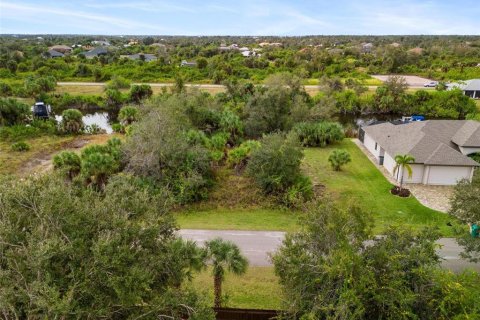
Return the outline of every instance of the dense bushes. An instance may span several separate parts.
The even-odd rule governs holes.
[[[302,148],[298,140],[293,134],[286,137],[282,134],[272,134],[264,137],[261,141],[261,147],[252,151],[250,160],[247,165],[247,174],[252,177],[255,181],[266,194],[273,194],[292,201],[286,202],[291,205],[293,200],[299,198],[303,198],[307,199],[311,197],[312,193],[311,183],[308,178],[303,177],[300,169],[300,165],[303,158],[303,153]],[[285,198],[282,197],[289,195]]]
[[[209,150],[200,142],[187,140],[185,132],[192,128],[186,115],[182,116],[179,110],[183,110],[183,104],[176,97],[163,101],[154,101],[144,111],[141,120],[133,124],[133,131],[126,143],[124,149],[126,169],[140,176],[147,177],[172,190],[180,204],[205,198],[209,187],[212,183],[211,159]]]
[[[299,232],[288,234],[282,245],[273,257],[276,272],[286,295],[282,319],[382,319],[401,318],[407,314],[407,318],[424,319],[476,318],[480,312],[476,299],[480,292],[480,279],[477,274],[468,271],[460,274],[455,274],[440,267],[440,258],[435,251],[438,234],[433,230],[428,229],[415,232],[409,229],[391,227],[384,231],[382,237],[375,237],[372,232],[373,220],[369,214],[354,207],[347,210],[336,208],[330,200],[325,203],[313,203],[306,214]]]
[[[27,120],[27,119],[30,114],[30,109],[27,105],[12,98],[0,98],[0,126],[9,126],[21,123]]]
[[[87,185],[91,185],[98,190],[104,190],[107,182],[111,175],[120,171],[121,167],[121,156],[120,151],[121,141],[117,138],[112,138],[104,145],[92,145],[83,149],[80,156],[73,152],[68,151],[64,151],[56,155],[53,159],[54,168],[64,171],[70,181],[80,174],[80,181]]]
[[[294,126],[293,130],[297,135],[300,141],[304,146],[313,147],[324,147],[330,144],[338,142],[344,139],[344,132],[342,127],[339,123],[333,122],[312,122],[308,123],[300,123]]]
[[[0,253],[0,311],[5,319],[24,318],[134,319],[140,317],[155,318],[168,317],[173,319],[188,318],[194,320],[214,319],[212,310],[200,296],[184,288],[183,284],[193,270],[197,270],[202,261],[200,251],[194,244],[177,238],[175,222],[169,213],[170,195],[164,188],[151,192],[141,186],[137,179],[123,175],[115,177],[101,194],[67,182],[55,175],[47,174],[20,180],[0,180]]]

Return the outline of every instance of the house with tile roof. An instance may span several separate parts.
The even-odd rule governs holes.
[[[468,156],[480,152],[480,122],[471,120],[430,120],[401,123],[393,123],[389,122],[379,123],[360,128],[359,138],[366,148],[389,173],[399,182],[403,174],[405,183],[416,183],[430,185],[454,185],[463,179],[472,180],[474,171],[480,164]],[[411,165],[413,173],[410,178],[406,172],[394,169],[396,164],[394,159],[396,155],[410,155],[416,159]]]

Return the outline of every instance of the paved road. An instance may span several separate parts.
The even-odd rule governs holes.
[[[237,244],[253,266],[270,266],[269,254],[275,251],[281,244],[285,234],[284,232],[266,231],[239,231],[217,230],[201,230],[183,229],[178,232],[184,238],[196,241],[198,244],[202,244],[206,241],[218,237],[232,241]],[[438,251],[440,256],[444,259],[442,263],[443,266],[455,272],[468,268],[472,268],[480,272],[480,264],[473,264],[461,259],[459,254],[462,250],[457,244],[455,240],[450,238],[441,238],[438,242],[442,247]]]

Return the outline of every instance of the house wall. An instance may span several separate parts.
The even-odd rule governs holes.
[[[423,183],[424,171],[425,166],[422,164],[411,164],[410,166],[412,169],[412,174],[411,178],[408,177],[408,173],[405,169],[403,176],[404,174],[404,183]]]
[[[430,166],[428,175],[425,180],[426,184],[437,185],[454,185],[458,183],[462,179],[471,179],[473,167],[448,166]]]
[[[371,137],[366,133],[365,132],[364,140],[364,144],[367,149],[368,149],[370,153],[374,155],[376,159],[378,159],[380,154],[380,149],[381,149],[379,145],[377,145],[377,150],[375,150],[375,146],[376,142],[374,141],[372,137]]]
[[[396,164],[396,163],[392,156],[386,152],[385,151],[384,158],[384,166],[387,171],[393,176],[396,176],[393,171]]]
[[[459,147],[460,150],[462,154],[467,155],[475,153],[480,152],[480,147],[475,148],[467,147]]]

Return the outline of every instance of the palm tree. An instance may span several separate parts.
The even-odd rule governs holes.
[[[415,158],[407,154],[408,155],[397,155],[395,156],[395,160],[396,164],[394,168],[394,174],[398,171],[402,172],[401,173],[400,182],[400,190],[404,189],[403,188],[403,180],[404,172],[406,169],[408,173],[408,177],[411,178],[412,176],[412,169],[410,165],[411,162],[412,164],[415,160]]]
[[[208,263],[211,263],[213,268],[214,284],[214,307],[220,307],[221,305],[222,283],[224,279],[226,270],[238,275],[244,274],[246,272],[248,265],[248,261],[241,253],[237,245],[230,241],[226,241],[220,238],[216,238],[205,243],[205,255]]]

